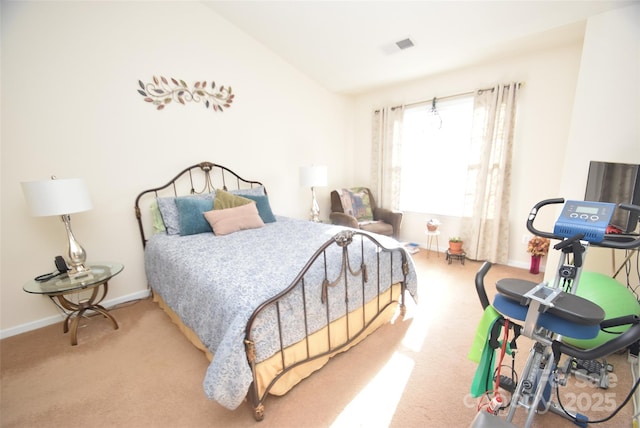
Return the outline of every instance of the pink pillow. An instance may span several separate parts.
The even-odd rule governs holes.
[[[211,226],[216,235],[224,235],[243,230],[264,227],[264,223],[260,217],[255,202],[251,201],[251,203],[237,207],[207,211],[203,213],[207,221]]]

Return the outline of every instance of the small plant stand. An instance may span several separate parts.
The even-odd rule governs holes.
[[[447,250],[445,254],[446,255],[445,260],[446,261],[450,264],[451,264],[453,260],[459,260],[463,266],[465,264],[466,254],[465,252],[455,253],[450,252],[450,250]]]
[[[438,236],[440,235],[440,231],[438,230],[433,231],[427,230],[426,229],[425,233],[427,237],[427,244],[426,248],[427,252],[427,258],[432,250],[431,249],[433,242],[434,238],[435,240],[435,250],[438,258],[439,256],[439,249]]]

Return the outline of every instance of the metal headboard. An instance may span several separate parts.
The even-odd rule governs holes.
[[[178,196],[209,193],[216,189],[229,190],[249,189],[258,186],[262,186],[261,182],[245,179],[226,167],[205,161],[185,168],[166,184],[162,186],[145,190],[136,197],[135,204],[135,213],[144,249],[148,239],[145,230],[145,226],[150,220],[143,220],[143,207],[149,209],[150,201],[162,196]],[[144,201],[148,200],[149,204],[145,205]]]

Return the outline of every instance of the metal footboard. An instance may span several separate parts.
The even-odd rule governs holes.
[[[287,289],[265,302],[256,309],[247,323],[245,334],[245,344],[247,356],[253,376],[253,380],[248,396],[256,420],[262,420],[264,416],[264,402],[271,389],[283,376],[292,370],[318,359],[328,359],[338,353],[345,351],[352,345],[366,336],[365,331],[392,305],[400,305],[400,316],[405,315],[406,281],[409,270],[406,252],[401,248],[386,248],[371,235],[353,230],[346,230],[337,234],[318,249]],[[262,386],[257,371],[257,344],[253,337],[257,319],[266,311],[276,314],[280,344],[279,363],[283,369]],[[305,336],[297,345],[303,347],[295,359],[287,357],[287,346],[283,340],[283,327],[288,321],[280,307],[293,292],[301,294],[302,303],[293,315],[304,320]],[[310,342],[310,335],[308,305],[309,299],[319,299],[326,314],[326,338],[326,347],[316,351]],[[344,300],[348,301],[351,287],[360,287],[362,299],[358,302],[349,302],[344,305],[343,321],[337,327],[329,314],[336,314],[328,297],[329,292],[344,292]],[[341,251],[341,264],[338,276],[331,277],[328,261],[328,251],[335,251],[336,245]],[[305,275],[311,267],[318,264],[324,271],[324,279],[322,284],[309,284],[305,279]],[[394,266],[399,266],[402,271],[399,291],[394,292],[392,285],[395,281]],[[382,279],[379,265],[387,260],[391,264],[390,277]],[[375,256],[367,255],[365,248],[365,241],[371,241],[376,247]],[[375,297],[365,302],[367,293],[371,294],[375,289]],[[362,239],[354,239],[358,235]]]

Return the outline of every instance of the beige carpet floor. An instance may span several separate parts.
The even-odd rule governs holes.
[[[476,413],[476,401],[467,395],[476,367],[466,356],[482,313],[475,291],[473,278],[481,263],[473,262],[446,264],[442,255],[423,251],[414,256],[419,275],[419,303],[410,307],[406,318],[385,326],[350,351],[333,359],[328,365],[301,383],[283,397],[271,397],[267,400],[264,421],[255,423],[248,403],[230,411],[206,399],[201,384],[208,363],[204,355],[185,340],[163,312],[149,300],[122,305],[112,311],[120,325],[120,330],[113,330],[108,320],[98,316],[83,321],[78,337],[79,345],[71,347],[60,323],[0,341],[0,426],[8,427],[195,427],[467,427]],[[631,377],[626,355],[613,355],[609,361],[614,364],[615,386],[605,391],[580,382],[561,390],[563,403],[571,402],[586,414],[601,417],[609,412],[597,412],[598,407],[621,403],[630,389]],[[499,278],[512,277],[534,280],[542,278],[519,269],[495,265],[486,282],[491,285]],[[633,408],[630,402],[613,420],[598,426],[609,427],[630,427]],[[535,426],[571,427],[572,423],[554,414],[536,416]],[[522,338],[516,366],[523,366],[530,344]]]

